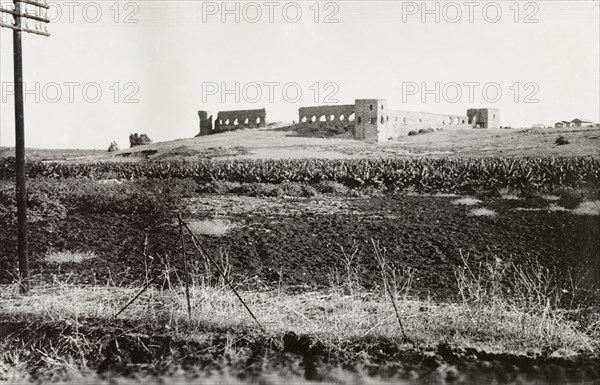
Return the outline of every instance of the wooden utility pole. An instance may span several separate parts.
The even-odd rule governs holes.
[[[13,30],[13,50],[15,118],[15,146],[16,168],[16,190],[17,212],[18,248],[17,252],[20,277],[20,283],[21,293],[29,294],[30,286],[27,235],[27,196],[25,162],[25,135],[24,112],[23,77],[22,42],[22,32],[32,33],[45,36],[49,36],[48,32],[41,30],[41,23],[50,23],[47,18],[41,17],[41,13],[46,11],[49,7],[46,2],[42,3],[28,0],[13,0],[14,10],[0,8],[0,13],[12,15],[15,24],[7,24],[0,21],[0,27],[5,27]],[[34,29],[28,29],[28,18],[36,23]],[[27,5],[33,6],[34,14],[27,13]]]

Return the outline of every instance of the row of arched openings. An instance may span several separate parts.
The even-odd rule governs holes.
[[[240,124],[241,119],[237,118],[233,119],[226,118],[228,119],[220,119],[219,118],[218,123],[221,127],[223,125],[227,126],[231,125],[235,126],[239,126]],[[243,123],[244,127],[250,127],[250,123],[252,120],[255,124],[257,126],[261,124],[261,117],[257,117],[256,119],[252,119],[248,118],[243,119]]]
[[[345,114],[341,114],[338,116],[331,114],[328,116],[324,114],[319,117],[315,115],[311,116],[312,117],[307,116],[303,116],[300,121],[304,123],[309,122],[313,123],[318,122],[326,122],[341,121],[339,122],[346,121],[353,122],[355,119],[355,113],[351,113],[350,115],[346,116]]]

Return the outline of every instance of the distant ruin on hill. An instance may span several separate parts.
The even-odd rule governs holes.
[[[416,131],[420,129],[459,128],[500,128],[500,111],[496,109],[483,108],[477,109],[469,109],[465,115],[448,115],[423,112],[413,112],[388,109],[386,99],[357,99],[354,104],[325,106],[301,107],[298,112],[298,122],[314,127],[329,128],[339,131],[351,132],[354,139],[370,142],[381,142],[407,135],[411,131]],[[200,122],[200,131],[199,136],[212,134],[244,128],[257,128],[267,126],[266,109],[229,111],[223,111],[219,112],[213,124],[213,115],[207,111],[198,111]]]
[[[257,128],[266,126],[266,110],[264,109],[227,111],[219,111],[217,117],[213,124],[213,115],[208,111],[199,110],[198,113],[200,121],[200,131],[199,135],[207,135],[234,130],[242,128]]]

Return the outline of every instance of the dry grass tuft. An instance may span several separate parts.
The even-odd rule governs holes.
[[[560,292],[549,272],[538,265],[530,264],[526,268],[504,263],[498,259],[492,264],[471,266],[465,258],[463,268],[457,271],[457,280],[463,301],[458,303],[416,299],[412,297],[410,288],[415,271],[388,270],[389,281],[385,286],[389,292],[367,290],[361,285],[359,272],[355,267],[355,249],[339,254],[346,266],[344,271],[332,271],[330,290],[289,294],[280,290],[247,290],[239,293],[270,336],[291,332],[301,335],[307,335],[331,347],[337,347],[346,342],[364,338],[404,339],[398,324],[400,319],[408,338],[421,346],[433,347],[443,341],[455,346],[510,353],[564,349],[572,351],[591,351],[598,348],[598,327],[591,333],[579,331],[577,322],[573,321],[558,307]],[[148,289],[119,316],[127,319],[162,323],[166,333],[175,333],[184,338],[194,338],[198,330],[214,327],[221,329],[256,329],[256,325],[237,298],[224,283],[208,279],[211,274],[208,270],[205,275],[195,274],[190,277],[192,314],[188,317],[183,285],[179,282],[171,282],[167,275],[161,285]],[[4,314],[37,314],[52,320],[61,319],[76,323],[83,319],[110,319],[140,291],[140,287],[96,286],[79,286],[58,282],[49,286],[35,287],[29,297],[18,296],[10,287],[1,287],[0,296]],[[508,276],[511,290],[503,289]],[[389,305],[391,296],[395,306]]]
[[[499,189],[498,192],[500,199],[507,200],[522,200],[523,198],[519,195],[521,191],[511,188],[505,187]]]
[[[534,263],[522,267],[496,258],[493,262],[474,265],[463,256],[463,266],[455,271],[461,302],[435,302],[411,297],[411,285],[415,272],[411,270],[398,271],[382,263],[384,290],[367,291],[361,284],[361,276],[355,261],[358,245],[349,250],[341,249],[338,257],[345,263],[345,269],[331,272],[331,287],[325,291],[297,293],[287,293],[279,289],[247,290],[239,293],[266,330],[259,330],[238,299],[223,283],[208,279],[210,272],[192,274],[190,291],[192,314],[189,318],[181,277],[175,283],[166,275],[161,285],[152,287],[139,296],[119,317],[142,323],[150,322],[176,338],[191,339],[200,338],[207,328],[251,331],[275,338],[289,332],[306,335],[332,349],[346,349],[348,345],[364,339],[389,339],[409,349],[417,345],[421,349],[435,348],[441,342],[457,347],[468,347],[493,353],[525,354],[551,351],[558,355],[597,351],[600,347],[600,321],[584,330],[573,318],[575,312],[562,310],[559,305],[563,292],[549,271]],[[50,321],[61,320],[77,327],[88,319],[109,320],[141,290],[138,286],[80,286],[57,281],[51,285],[34,287],[30,296],[19,296],[15,285],[0,287],[0,301],[4,315],[33,315]],[[55,347],[40,346],[44,357],[43,367],[52,371],[50,378],[61,381],[72,377],[71,383],[98,383],[98,378],[87,368],[83,353],[90,343],[83,337],[66,337],[65,342],[76,351],[72,357],[59,356]],[[18,348],[8,348],[9,338],[0,342],[0,380],[18,384],[29,380],[30,363]],[[332,383],[383,384],[387,382],[361,374],[351,374],[338,368],[329,373],[326,380]],[[194,383],[246,384],[225,372],[207,377],[194,378]],[[304,384],[303,380],[285,373],[262,374],[260,383],[271,384],[290,382]],[[193,383],[177,375],[172,378],[161,379],[160,383]],[[385,249],[374,242],[376,253],[385,256]],[[111,379],[108,383],[132,383],[125,379]]]

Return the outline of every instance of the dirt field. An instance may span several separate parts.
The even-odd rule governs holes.
[[[599,202],[567,208],[557,197],[538,195],[524,199],[509,195],[501,197],[469,197],[407,194],[355,197],[332,195],[274,198],[227,195],[198,194],[181,202],[182,218],[216,259],[264,323],[281,310],[287,314],[285,319],[268,321],[269,333],[259,332],[226,287],[207,292],[194,284],[194,325],[188,328],[182,289],[170,289],[172,283],[180,282],[184,267],[180,254],[168,255],[178,236],[175,217],[163,220],[143,215],[92,214],[72,211],[63,219],[52,219],[30,223],[30,248],[35,288],[30,300],[4,292],[0,304],[0,342],[7,352],[17,348],[31,364],[27,375],[63,379],[75,370],[102,378],[121,377],[185,375],[180,382],[215,373],[231,375],[221,383],[304,381],[390,383],[532,383],[590,381],[599,379],[598,357],[588,350],[577,353],[536,347],[545,342],[519,342],[511,349],[512,339],[486,331],[463,340],[460,333],[473,334],[445,324],[444,314],[463,314],[469,318],[469,311],[451,304],[460,302],[455,273],[464,268],[464,258],[473,268],[508,264],[552,272],[553,284],[563,289],[565,306],[593,309],[599,307]],[[410,336],[418,336],[418,342],[404,343],[398,332],[389,304],[370,301],[370,290],[381,291],[383,284],[372,241],[378,242],[394,272],[394,285],[410,288],[410,301],[401,302]],[[120,320],[111,316],[140,290],[144,282],[163,273],[168,265],[179,271],[163,277]],[[17,243],[13,227],[0,229],[0,256],[13,255]],[[344,287],[350,266],[364,292],[330,293],[332,287]],[[190,251],[190,270],[194,276],[209,277],[204,257]],[[373,326],[360,326],[364,315],[373,313]],[[2,279],[6,284],[13,278],[3,269]],[[505,325],[509,312],[493,322]],[[271,306],[278,301],[290,301],[277,309]],[[425,326],[433,318],[442,325]],[[373,329],[383,327],[387,330],[371,335]],[[518,326],[517,339],[525,335]],[[223,306],[214,316],[214,306]],[[482,322],[488,330],[492,321]]]
[[[525,199],[484,198],[482,202],[460,201],[454,196],[419,196],[405,195],[358,198],[339,197],[281,198],[201,195],[183,202],[183,219],[197,225],[208,219],[219,219],[227,231],[221,235],[201,235],[202,241],[214,255],[227,254],[233,275],[253,278],[256,284],[271,286],[283,285],[310,290],[327,287],[334,272],[344,270],[342,248],[348,255],[356,251],[355,262],[366,287],[381,285],[379,271],[373,256],[372,238],[386,249],[393,267],[400,272],[415,268],[414,289],[422,295],[444,298],[457,294],[454,270],[461,265],[461,254],[475,262],[496,259],[524,264],[537,261],[580,288],[597,288],[600,281],[600,228],[597,215],[579,215],[540,197]],[[176,218],[163,222],[143,215],[128,215],[71,213],[66,219],[37,222],[30,225],[30,246],[33,269],[45,276],[76,274],[71,278],[80,283],[105,283],[109,279],[123,285],[143,281],[148,269],[155,275],[163,268],[158,257],[146,263],[143,256],[144,238],[148,235],[148,254],[157,256],[166,254],[177,237]],[[79,264],[58,264],[46,262],[43,257],[53,251],[82,251],[94,253],[97,257]],[[1,255],[12,255],[16,247],[16,233],[6,226],[1,232]],[[3,274],[4,283],[11,278]],[[214,230],[214,221],[207,226]]]

